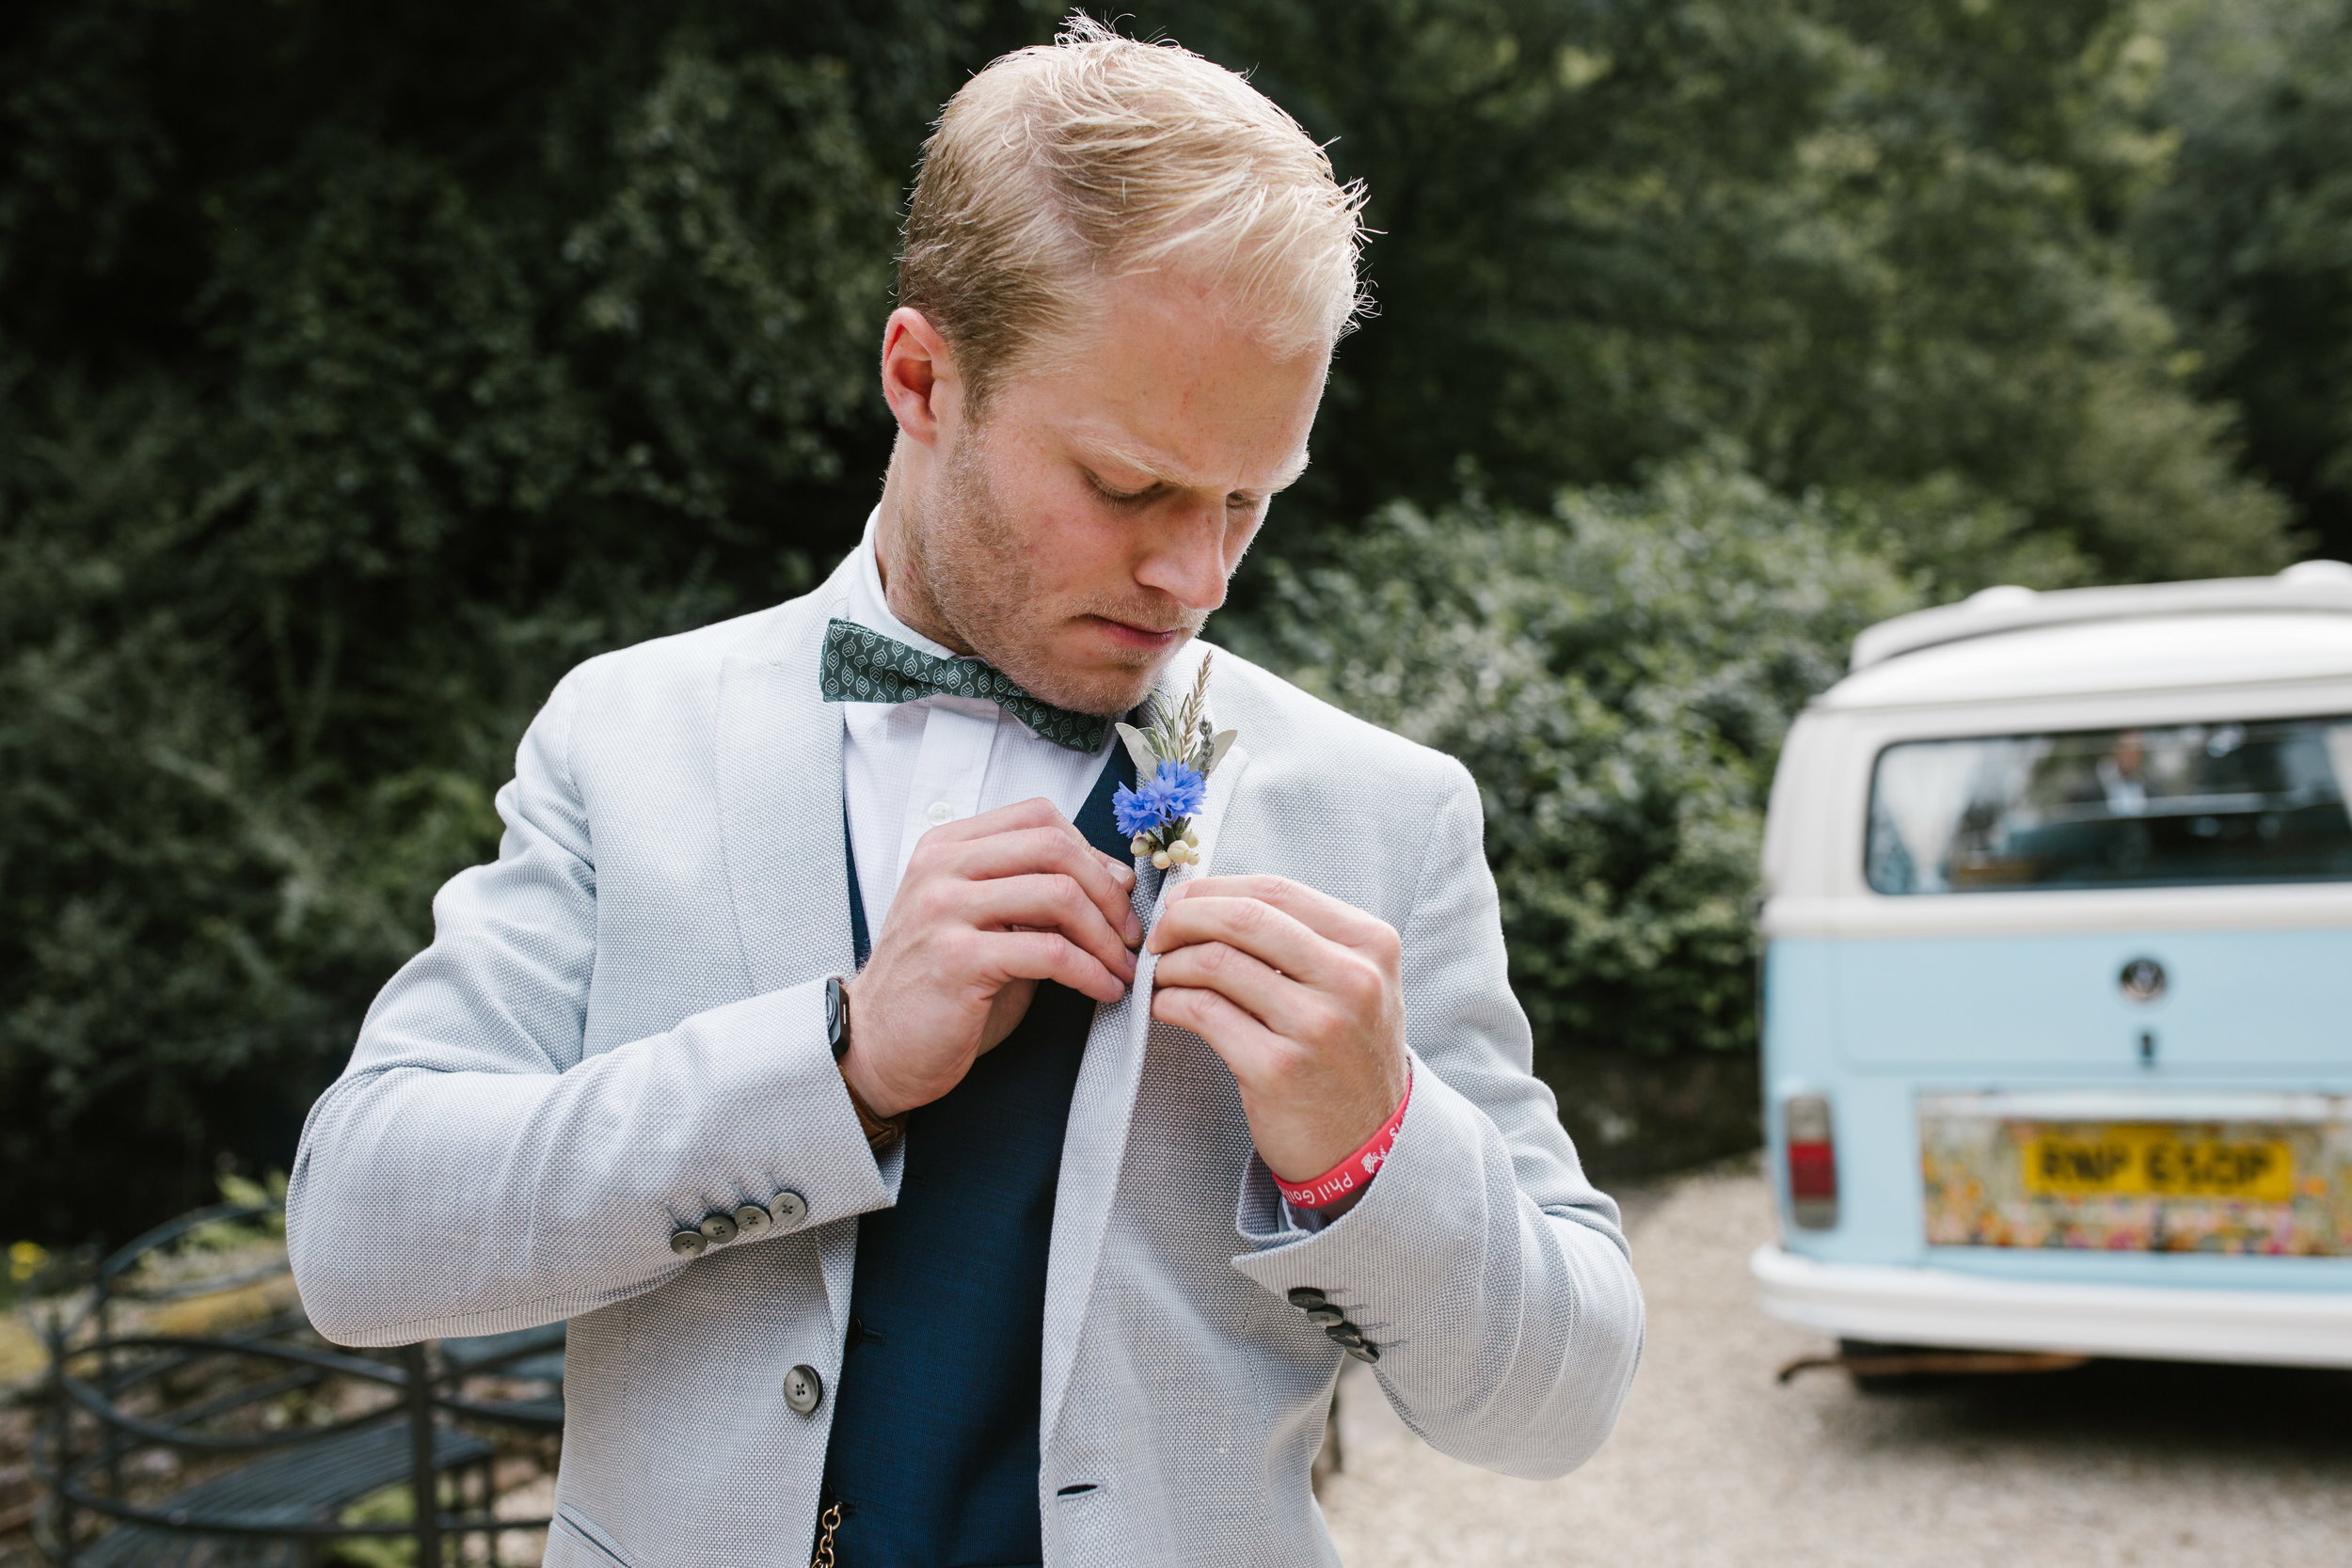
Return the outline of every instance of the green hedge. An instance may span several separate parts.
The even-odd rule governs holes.
[[[1462,759],[1480,783],[1516,984],[1544,1053],[1588,1049],[1657,1055],[1745,1048],[1755,1041],[1753,911],[1763,809],[1780,742],[1798,707],[1839,674],[1855,630],[1918,603],[1919,587],[1875,542],[1866,523],[1817,499],[1790,500],[1715,457],[1673,465],[1639,489],[1564,491],[1548,515],[1495,509],[1475,496],[1430,515],[1402,504],[1384,511],[1327,565],[1272,567],[1276,588],[1258,626],[1236,634],[1240,648],[1350,711]]]

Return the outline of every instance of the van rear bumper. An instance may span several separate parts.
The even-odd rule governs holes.
[[[2137,1358],[2352,1368],[2352,1291],[2268,1291],[2034,1282],[1992,1278],[1940,1268],[1833,1263],[1808,1259],[1769,1243],[1755,1250],[1749,1261],[1762,1310],[1775,1318],[1843,1338],[1943,1348],[2041,1351]]]

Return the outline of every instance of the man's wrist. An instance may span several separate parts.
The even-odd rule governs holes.
[[[1282,1196],[1295,1208],[1321,1211],[1330,1217],[1353,1205],[1384,1164],[1406,1116],[1411,1098],[1411,1078],[1408,1067],[1405,1089],[1392,1114],[1360,1147],[1321,1175],[1295,1182],[1269,1169]]]
[[[907,1113],[904,1109],[888,1115],[877,1107],[872,1086],[862,1083],[864,1061],[854,1055],[852,992],[850,983],[836,977],[827,985],[828,1033],[836,1066],[870,1148],[879,1155],[904,1133]]]
[[[844,1085],[870,1148],[878,1154],[885,1151],[904,1134],[908,1113],[903,1111],[889,1117],[880,1116],[861,1093],[850,1075],[845,1062],[837,1065],[842,1070]]]

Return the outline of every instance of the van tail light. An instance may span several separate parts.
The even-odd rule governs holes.
[[[1791,1095],[1784,1103],[1784,1133],[1791,1217],[1798,1227],[1824,1230],[1836,1227],[1838,1216],[1838,1186],[1831,1108],[1827,1097],[1816,1094]]]

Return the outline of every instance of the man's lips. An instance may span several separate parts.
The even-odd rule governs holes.
[[[1083,618],[1119,646],[1138,651],[1152,651],[1169,647],[1185,635],[1182,628],[1161,629],[1131,624],[1098,615],[1089,615]]]

